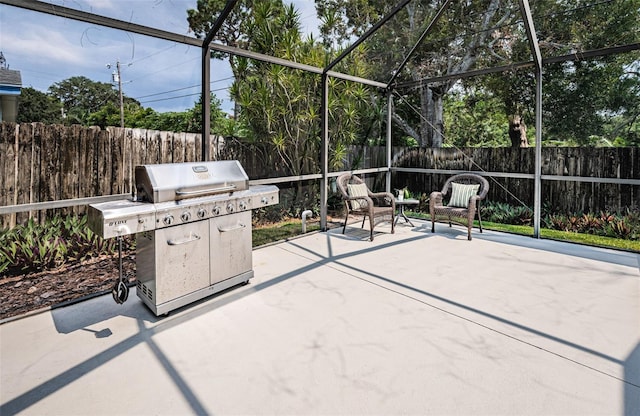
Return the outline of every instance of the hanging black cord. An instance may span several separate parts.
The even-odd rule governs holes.
[[[129,292],[129,288],[126,283],[123,274],[122,249],[122,236],[117,236],[118,246],[119,270],[119,278],[112,290],[112,295],[115,302],[119,304],[123,304],[127,300]]]

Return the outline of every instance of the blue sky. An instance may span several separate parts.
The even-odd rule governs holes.
[[[184,110],[192,107],[199,96],[201,78],[200,71],[200,49],[193,47],[49,15],[0,4],[0,47],[11,69],[21,71],[23,86],[46,92],[52,84],[74,76],[84,76],[94,81],[111,82],[114,68],[117,61],[121,63],[124,94],[159,112]],[[46,2],[190,36],[185,10],[196,7],[196,0],[52,0]],[[233,104],[228,99],[227,88],[231,81],[231,72],[226,62],[212,60],[211,89],[223,102],[223,109],[230,112]],[[313,0],[292,0],[301,15],[303,30],[316,33],[317,22]]]

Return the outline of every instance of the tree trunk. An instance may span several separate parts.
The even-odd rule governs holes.
[[[420,134],[418,141],[421,146],[442,147],[444,138],[443,105],[443,97],[451,88],[456,81],[451,80],[440,84],[432,85],[420,84],[420,126],[419,130]],[[477,47],[486,43],[486,39],[491,36],[492,30],[487,30],[491,25],[495,14],[501,10],[501,0],[490,0],[486,7],[486,11],[479,26],[475,31],[477,33],[468,44],[459,64],[447,69],[446,74],[464,73],[472,67],[478,58]],[[411,72],[414,81],[425,79],[418,69],[414,68]],[[502,21],[509,16],[509,12],[505,10]],[[526,135],[523,136],[526,144]]]
[[[525,148],[529,147],[527,138],[526,133],[526,126],[520,115],[511,115],[508,117],[509,127],[509,135],[511,142],[511,147],[514,148],[520,147]]]
[[[444,127],[443,114],[444,110],[443,103],[443,94],[441,93],[442,87],[434,87],[422,86],[420,91],[421,111],[423,115],[420,120],[420,139],[418,140],[421,146],[432,147],[442,147],[444,136],[443,131]]]
[[[420,122],[420,136],[418,141],[422,147],[431,147],[432,139],[432,130],[429,124],[431,122],[432,118],[433,107],[428,104],[431,102],[432,93],[431,89],[426,85],[421,85],[419,90],[420,96],[421,115]]]
[[[444,135],[443,102],[443,95],[436,90],[435,90],[432,98],[433,104],[433,115],[432,128],[433,134],[431,139],[431,143],[432,147],[440,148],[443,144]]]

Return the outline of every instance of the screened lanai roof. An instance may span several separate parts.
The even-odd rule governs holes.
[[[355,50],[369,61],[377,64],[375,71],[364,77],[381,84],[416,82],[416,73],[423,80],[462,74],[532,65],[534,57],[531,51],[523,15],[525,4],[529,7],[542,58],[546,60],[563,60],[578,59],[585,56],[640,49],[640,32],[619,31],[621,19],[639,19],[640,13],[628,14],[628,0],[556,1],[485,0],[472,2],[403,0],[398,2],[372,2],[346,14],[362,19],[361,25],[346,33],[342,43],[343,48],[359,45],[333,61],[332,69],[340,73],[351,74],[350,62],[342,60]],[[203,32],[199,34],[200,40],[190,29],[187,20],[187,9],[197,9],[196,0],[138,0],[99,4],[83,1],[49,0],[2,0],[3,3],[37,10],[60,16],[76,18],[98,24],[109,24],[118,29],[163,37],[197,47],[202,45]],[[318,38],[320,21],[315,14],[315,2],[307,0],[289,1],[297,9],[301,24],[300,31]],[[239,42],[236,49],[225,48],[214,35],[211,48],[231,52],[245,50],[257,57],[263,54],[287,61],[287,51],[262,51],[260,46],[250,42]],[[88,30],[82,34],[85,43],[105,35]],[[588,23],[595,17],[602,23],[598,28],[592,28]],[[567,27],[564,32],[546,30],[552,26]],[[241,7],[241,2],[230,2],[235,8]],[[184,14],[175,14],[176,7],[183,9]],[[473,63],[469,64],[469,54],[473,55]],[[131,37],[123,36],[131,44]],[[414,68],[411,75],[406,68]],[[51,24],[61,24],[56,19]]]

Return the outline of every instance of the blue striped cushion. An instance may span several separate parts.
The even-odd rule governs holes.
[[[472,196],[477,194],[480,186],[479,184],[472,185],[460,184],[452,181],[452,192],[450,200],[448,206],[452,207],[456,207],[467,208],[469,204],[469,200]]]

